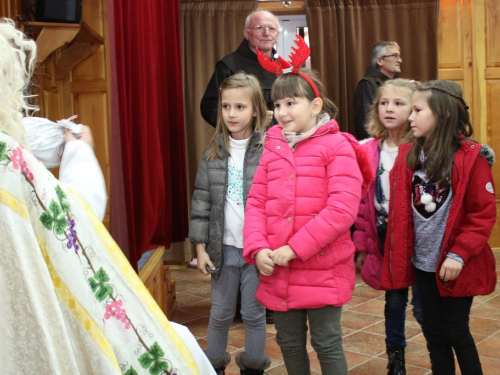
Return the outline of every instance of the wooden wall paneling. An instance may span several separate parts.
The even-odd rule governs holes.
[[[439,71],[441,79],[441,74],[445,74],[451,78],[458,79],[463,79],[463,64],[462,53],[463,37],[461,28],[462,20],[462,15],[460,2],[457,1],[453,2],[442,2],[440,5],[438,25],[439,25],[438,40]]]
[[[79,64],[73,71],[73,82],[89,81],[106,82],[107,77],[106,56],[106,49],[107,43],[105,45],[101,46],[93,56]],[[95,31],[104,37],[106,41],[109,39],[104,32],[106,28],[104,23],[107,23],[106,12],[105,14],[106,1],[99,0],[87,1],[87,6],[82,9],[82,19]],[[99,18],[95,16],[99,14]]]
[[[106,20],[105,16],[107,8],[107,0],[87,0],[83,2],[82,15],[82,19],[95,31],[107,39],[107,35],[104,34]]]
[[[94,55],[90,58],[81,62],[78,66],[73,69],[73,82],[84,82],[88,81],[104,83],[106,82],[105,47],[101,46]]]
[[[496,0],[486,0],[486,3],[484,9],[486,13],[485,17],[486,21],[486,41],[488,48],[486,49],[487,67],[500,67],[500,38],[498,37],[500,34],[500,3]]]
[[[455,81],[462,86],[464,98],[469,105],[470,109],[471,121],[474,127],[474,136],[480,142],[492,146],[497,155],[500,154],[500,108],[498,104],[500,100],[500,38],[500,2],[493,0],[476,1],[472,0],[440,0],[438,54],[439,64],[439,78]],[[498,220],[490,238],[490,244],[496,251],[500,251],[500,224]],[[496,187],[500,186],[500,165],[495,165],[492,170]],[[500,214],[500,193],[496,192],[497,210]]]
[[[20,8],[21,8],[21,4],[19,0],[0,0],[0,16],[3,17],[13,18],[16,16],[21,15]]]
[[[454,81],[461,84],[465,100],[472,97],[471,77],[472,73],[469,63],[471,60],[471,27],[470,12],[467,7],[466,1],[454,0],[456,1],[444,1],[440,2],[439,18],[438,23],[439,27],[438,38],[438,78],[442,79]]]
[[[55,121],[70,117],[74,112],[72,101],[64,97],[65,88],[69,80],[68,76],[64,81],[58,81],[54,79],[54,69],[60,57],[60,53],[56,52],[48,58],[39,66],[35,72],[34,78],[37,86],[36,94],[38,95],[37,104],[39,105],[40,111],[36,113],[36,116],[45,117]]]
[[[285,14],[289,15],[294,14],[305,14],[305,1],[298,1],[294,0],[289,2],[289,4],[285,7],[285,1],[258,1],[258,8],[262,10],[266,10],[274,13],[278,15],[281,14]]]
[[[500,150],[500,81],[500,74],[497,79],[488,79],[486,86],[487,86],[486,104],[488,109],[487,114],[488,143],[494,150],[496,154],[496,162],[493,167],[492,171],[495,183],[495,193],[497,205],[497,220],[490,239],[490,245],[496,249],[500,250],[500,164],[499,160]]]
[[[64,79],[56,81],[58,89],[58,98],[57,102],[59,106],[59,111],[62,118],[68,118],[78,113],[75,107],[74,102],[71,94],[70,96],[72,81],[72,77],[69,73]],[[57,53],[56,56],[60,57],[60,53]],[[75,120],[78,123],[79,118]]]
[[[497,221],[491,236],[490,241],[491,246],[500,249],[500,164],[498,160],[500,153],[500,45],[500,2],[497,0],[486,0],[475,5],[478,11],[477,22],[477,28],[481,34],[479,36],[481,41],[485,44],[484,53],[483,76],[481,77],[485,87],[483,96],[487,100],[483,100],[486,123],[484,131],[487,143],[492,146],[497,155],[497,161],[492,170],[496,187],[495,191],[497,204]]]
[[[484,143],[489,143],[490,140],[487,137],[487,119],[486,121],[487,100],[481,100],[486,95],[485,65],[487,49],[485,39],[486,30],[485,23],[486,16],[484,4],[484,1],[477,1],[473,3],[472,18],[472,29],[474,42],[472,46],[473,60],[471,61],[473,78],[472,76],[473,87],[472,100],[473,109],[471,120],[474,127],[474,137]]]
[[[95,152],[102,170],[105,175],[109,175],[110,162],[109,159],[109,146],[110,142],[109,137],[108,130],[106,126],[108,116],[107,105],[107,92],[86,92],[82,91],[78,93],[73,93],[75,112],[79,114],[78,123],[91,124],[95,145]],[[107,184],[108,197],[109,195],[109,184]]]
[[[163,256],[165,252],[165,248],[162,245],[155,250],[151,256],[146,262],[139,272],[139,277],[164,313],[167,314],[167,291],[169,288],[167,285],[167,279],[170,283],[169,269],[165,270],[163,262]],[[175,301],[175,296],[172,297]]]

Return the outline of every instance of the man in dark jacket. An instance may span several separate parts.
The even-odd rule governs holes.
[[[359,81],[354,96],[354,117],[356,136],[359,141],[369,137],[365,128],[371,105],[375,97],[378,87],[385,81],[397,77],[401,72],[400,66],[402,62],[400,47],[395,41],[384,41],[376,44],[372,51],[371,62],[372,66],[367,67],[364,78]]]
[[[256,49],[257,48],[268,56],[273,56],[276,52],[273,47],[276,43],[279,32],[279,21],[273,14],[267,11],[255,11],[250,13],[246,20],[243,32],[245,38],[237,49],[237,50],[221,59],[216,65],[215,70],[207,87],[200,106],[202,117],[211,125],[215,128],[217,117],[217,113],[219,89],[223,80],[239,71],[243,71],[248,74],[252,74],[256,76],[260,83],[268,109],[268,119],[272,119],[272,113],[274,106],[270,98],[271,87],[277,77],[274,73],[269,72],[262,68],[257,58]]]

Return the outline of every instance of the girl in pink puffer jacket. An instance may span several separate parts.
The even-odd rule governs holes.
[[[339,132],[338,124],[334,119],[337,110],[334,104],[324,96],[324,88],[313,73],[300,71],[294,74],[282,74],[274,83],[271,95],[275,105],[275,117],[279,123],[267,131],[264,143],[264,151],[247,200],[244,233],[244,259],[251,264],[256,264],[260,272],[260,283],[256,296],[263,305],[274,311],[277,342],[281,348],[288,374],[301,374],[310,372],[309,358],[306,347],[308,319],[311,332],[311,342],[318,355],[323,374],[347,374],[347,366],[342,346],[340,319],[343,305],[350,301],[354,287],[355,275],[353,259],[354,251],[349,230],[356,217],[363,189],[372,181],[371,164],[352,135]]]

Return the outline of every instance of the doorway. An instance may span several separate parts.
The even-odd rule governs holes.
[[[277,39],[276,48],[278,54],[288,61],[288,57],[292,50],[292,46],[296,47],[294,43],[297,34],[301,35],[307,44],[309,46],[308,27],[307,28],[306,14],[302,15],[283,15],[277,16],[280,26],[280,33]],[[310,69],[311,65],[309,57],[305,64],[306,68]]]

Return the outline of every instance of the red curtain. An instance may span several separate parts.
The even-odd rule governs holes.
[[[137,262],[143,253],[159,245],[169,248],[171,242],[182,241],[188,236],[188,221],[185,148],[183,110],[182,71],[179,8],[178,1],[145,0],[132,2],[124,0],[108,0],[108,14],[109,20],[112,94],[110,229],[112,235],[128,257],[132,265],[137,269]]]

